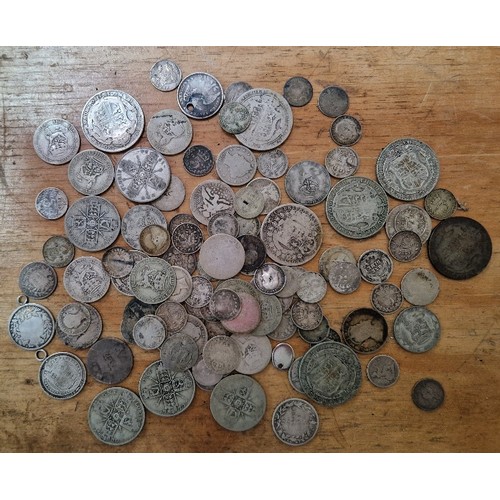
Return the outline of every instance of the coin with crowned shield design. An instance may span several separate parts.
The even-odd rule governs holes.
[[[69,162],[75,155],[78,151],[80,146],[80,137],[78,132],[74,125],[68,121],[63,119],[50,119],[45,121],[37,127],[33,137],[33,144],[35,152],[41,159],[47,163],[55,165],[60,165]]]
[[[176,284],[176,274],[171,265],[161,258],[155,257],[146,257],[135,265],[130,274],[130,287],[136,298],[145,303],[150,304],[158,304],[164,301],[174,292]]]

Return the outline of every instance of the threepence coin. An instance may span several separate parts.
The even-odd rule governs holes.
[[[425,211],[433,218],[439,220],[443,220],[451,217],[457,208],[458,203],[454,195],[449,190],[442,188],[432,190],[425,198],[424,203]]]
[[[304,106],[311,101],[313,94],[313,87],[309,80],[301,76],[296,76],[287,80],[283,89],[283,95],[291,106],[299,107]]]
[[[57,352],[45,358],[42,363],[39,370],[39,382],[42,389],[46,394],[53,398],[62,400],[74,397],[82,391],[86,382],[86,371],[84,363],[78,357],[73,354],[65,352]]]
[[[429,270],[421,268],[415,268],[406,273],[403,277],[401,283],[401,290],[404,297],[410,304],[420,306],[428,305],[434,301],[439,293],[439,282],[436,276]]]
[[[403,302],[403,295],[400,288],[391,283],[381,283],[372,289],[371,296],[371,301],[373,308],[382,314],[391,314],[400,308]]]
[[[101,260],[94,257],[86,256],[82,256],[72,261],[66,268],[64,272],[63,279],[64,288],[70,297],[77,301],[87,303],[95,302],[103,297],[109,289],[110,283],[110,278],[102,265]]]
[[[28,297],[35,299],[44,299],[51,295],[56,289],[58,281],[57,275],[54,269],[46,263],[37,261],[27,264],[21,269],[18,280],[19,287],[22,293]]]
[[[311,404],[303,399],[295,398],[290,398],[278,404],[273,413],[272,418],[272,425],[273,431],[278,439],[287,445],[294,446],[298,446],[306,444],[314,438],[319,428],[319,417],[317,412]]]
[[[387,281],[391,275],[393,270],[393,265],[392,260],[388,254],[382,250],[378,249],[370,249],[362,253],[358,261],[358,265],[362,278],[369,283],[374,284],[378,284]]]
[[[384,317],[378,312],[369,308],[360,308],[349,313],[344,319],[342,323],[342,333],[345,343],[356,352],[362,354],[373,353],[379,350],[385,343],[388,337],[388,326]]]
[[[390,238],[389,245],[389,251],[393,258],[401,262],[409,262],[417,258],[421,251],[422,245],[422,241],[419,235],[413,231],[403,230],[396,233]]]
[[[87,368],[90,375],[99,382],[112,385],[117,384],[126,379],[131,372],[133,367],[133,354],[131,350],[125,342],[117,338],[107,337],[99,340],[90,347],[87,357]]]
[[[68,208],[68,199],[65,193],[60,189],[56,187],[49,187],[42,190],[37,196],[35,202],[35,208],[39,215],[46,219],[51,220],[59,219],[61,217],[65,214]]]
[[[379,388],[386,388],[395,384],[398,380],[400,371],[399,366],[396,360],[390,356],[381,354],[371,358],[367,365],[366,370],[368,380],[374,385]]]
[[[281,149],[277,148],[272,150],[262,152],[257,158],[257,167],[262,176],[269,179],[276,179],[284,175],[288,168],[288,159],[285,153]]]
[[[337,117],[333,122],[330,128],[330,135],[334,142],[340,146],[352,146],[358,142],[361,138],[362,132],[360,122],[355,117],[348,115],[343,115]]]
[[[50,311],[46,308],[38,304],[32,303],[27,303],[16,308],[9,318],[8,323],[8,332],[10,337],[15,344],[23,349],[35,351],[44,347],[52,340],[55,332],[55,321]]]
[[[325,166],[331,176],[337,178],[344,178],[355,174],[359,166],[359,158],[356,152],[351,148],[347,146],[339,146],[329,151],[326,156],[325,161]]]
[[[322,90],[318,98],[318,109],[325,115],[332,118],[342,115],[347,112],[349,105],[349,100],[347,92],[343,88],[336,86],[329,86]]]
[[[165,109],[155,113],[151,118],[146,129],[148,141],[155,150],[164,155],[175,155],[185,150],[189,145],[192,139],[193,135],[192,125],[187,117],[179,111],[169,109]]]
[[[330,179],[330,175],[324,166],[314,161],[306,160],[294,164],[288,171],[285,178],[285,189],[288,195],[294,202],[299,203],[305,206],[312,206],[321,203],[327,196],[331,188]]]
[[[46,263],[55,268],[60,268],[65,267],[73,260],[75,252],[75,247],[66,237],[57,235],[49,238],[43,245],[42,252],[43,257]]]
[[[425,378],[416,383],[412,390],[412,401],[420,410],[431,411],[437,409],[443,404],[445,395],[442,385],[437,381],[430,378]]]
[[[394,322],[394,337],[397,343],[404,349],[410,352],[419,353],[426,352],[435,346],[439,340],[440,336],[440,324],[436,315],[424,306],[415,306],[404,309],[399,313]]]
[[[198,177],[204,176],[211,172],[215,164],[212,152],[209,148],[203,145],[193,145],[184,152],[183,161],[184,168],[192,175]]]
[[[249,127],[251,120],[251,116],[249,110],[242,104],[236,101],[225,103],[219,113],[219,124],[224,131],[230,134],[236,134],[241,133]]]
[[[80,145],[80,137],[76,128],[69,121],[62,119],[49,119],[40,124],[35,131],[33,138],[33,146],[36,153],[41,159],[47,163],[54,165],[60,165],[69,162],[78,152]]]
[[[156,62],[152,67],[150,71],[150,79],[153,86],[160,91],[171,91],[177,88],[182,78],[182,73],[178,65],[173,61],[168,59],[164,59]]]
[[[182,80],[177,89],[177,100],[179,107],[184,114],[191,118],[198,119],[206,119],[215,115],[220,109],[224,100],[224,94],[223,89],[219,81],[213,75],[202,72],[196,72],[187,76]]]
[[[93,149],[88,149],[80,152],[73,157],[68,168],[68,179],[71,185],[80,193],[86,195],[99,195],[105,192],[113,183],[115,173],[113,164],[109,156],[104,152]]]

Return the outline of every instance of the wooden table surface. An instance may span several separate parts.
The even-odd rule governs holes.
[[[500,52],[499,48],[364,47],[131,47],[112,48],[44,47],[5,47],[0,49],[1,118],[0,169],[1,214],[0,363],[0,452],[500,452],[500,310],[499,293],[500,195]],[[430,144],[440,159],[441,173],[438,186],[450,189],[469,210],[455,213],[475,218],[486,227],[493,240],[493,256],[486,270],[468,281],[453,281],[439,275],[440,294],[430,308],[441,321],[442,336],[437,346],[425,354],[409,354],[398,346],[391,334],[395,314],[387,316],[391,337],[381,351],[397,358],[402,372],[397,384],[385,390],[371,386],[363,371],[371,356],[359,355],[364,376],[359,392],[350,402],[332,409],[314,404],[320,416],[320,429],[315,439],[303,447],[290,448],[274,437],[270,419],[276,405],[285,398],[300,397],[289,385],[286,373],[269,366],[255,377],[266,390],[267,407],[263,420],[254,428],[241,434],[224,430],[212,418],[209,409],[210,394],[198,389],[191,407],[179,416],[164,419],[147,412],[145,427],[139,437],[128,445],[116,448],[99,443],[87,427],[87,409],[93,397],[106,387],[89,377],[85,388],[76,398],[59,402],[44,395],[38,384],[39,363],[32,352],[19,349],[8,337],[5,326],[20,293],[17,282],[20,268],[31,261],[41,260],[41,246],[51,235],[64,233],[63,218],[52,222],[41,218],[34,209],[35,196],[45,187],[56,186],[65,191],[71,204],[81,196],[69,185],[66,166],[50,166],[35,155],[31,141],[36,127],[45,119],[62,117],[72,122],[81,134],[81,150],[91,147],[80,129],[80,113],[86,101],[98,91],[113,88],[131,93],[142,105],[146,122],[157,111],[168,108],[177,109],[176,92],[158,92],[149,81],[150,66],[163,57],[177,62],[185,75],[198,70],[214,74],[225,87],[236,80],[281,92],[288,77],[299,75],[309,78],[314,88],[313,100],[304,108],[293,108],[294,127],[283,147],[291,164],[307,159],[322,162],[334,144],[327,133],[332,120],[321,114],[316,105],[320,91],[331,83],[344,87],[350,96],[350,113],[360,118],[364,135],[355,148],[361,160],[358,175],[375,178],[375,162],[380,150],[392,140],[409,135]],[[312,208],[322,222],[324,240],[318,255],[303,267],[317,271],[319,254],[332,245],[349,246],[356,256],[371,248],[388,248],[384,230],[368,240],[356,241],[339,236],[328,224],[323,203]],[[330,289],[320,305],[333,328],[339,331],[343,316],[356,307],[370,307],[371,284],[363,283],[357,292],[343,297]],[[419,379],[430,376],[440,381],[446,392],[445,404],[435,412],[420,411],[411,403],[411,389]],[[129,299],[111,288],[104,298],[94,304],[104,320],[103,337],[119,337],[122,312]],[[237,140],[221,131],[217,118],[193,122],[193,143],[208,145],[215,154]],[[140,373],[159,356],[132,346],[135,362],[131,375],[121,385],[137,392]],[[176,213],[189,211],[189,194],[200,180],[184,171],[181,154],[168,158],[172,171],[184,181],[188,195]],[[57,269],[59,284],[54,294],[41,302],[55,315],[70,299],[62,285],[63,269]],[[425,249],[415,262],[396,264],[390,281],[397,284],[411,267],[431,267]],[[133,205],[114,186],[103,195],[117,206],[121,216]],[[68,350],[86,360],[87,352],[68,349],[56,336],[46,348],[48,354]],[[298,356],[308,347],[297,335],[290,341]],[[278,180],[284,202],[288,202],[282,178]],[[149,145],[144,133],[138,145]],[[390,198],[390,208],[402,203]],[[115,165],[121,154],[111,155]],[[125,244],[121,235],[116,244]],[[216,178],[215,170],[206,178]]]

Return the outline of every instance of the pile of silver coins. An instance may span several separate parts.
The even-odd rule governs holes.
[[[438,157],[426,143],[413,138],[398,138],[383,148],[376,162],[376,180],[355,175],[360,161],[353,147],[362,137],[361,122],[348,114],[349,96],[340,86],[328,86],[321,91],[317,105],[320,112],[333,119],[329,133],[336,146],[326,154],[324,165],[307,159],[290,166],[281,148],[293,128],[293,107],[308,105],[314,93],[311,83],[300,75],[287,80],[281,93],[236,81],[224,90],[215,76],[198,71],[183,78],[177,63],[162,59],[151,68],[150,81],[161,92],[177,91],[178,110],[166,109],[154,113],[147,125],[139,101],[121,90],[105,90],[91,96],[82,109],[81,130],[94,149],[81,150],[78,130],[65,119],[48,119],[34,132],[33,145],[38,156],[50,165],[68,165],[68,182],[82,197],[69,206],[64,191],[50,186],[36,197],[35,208],[44,219],[64,218],[65,236],[51,236],[42,247],[44,261],[28,263],[21,269],[19,305],[7,320],[10,337],[21,348],[34,351],[40,362],[39,381],[43,391],[55,400],[78,396],[88,376],[110,386],[99,392],[88,409],[89,429],[101,443],[120,446],[134,440],[143,428],[147,411],[162,417],[172,417],[188,410],[197,389],[210,392],[210,412],[215,422],[228,431],[246,431],[261,422],[266,409],[266,390],[252,377],[270,365],[288,372],[288,381],[299,396],[282,401],[274,410],[271,424],[276,437],[287,445],[303,445],[315,437],[320,420],[313,403],[335,408],[357,394],[363,377],[358,355],[377,353],[390,337],[385,315],[397,313],[405,299],[410,305],[396,315],[392,335],[401,348],[417,354],[433,349],[441,335],[439,319],[428,307],[439,294],[439,281],[431,269],[410,269],[399,285],[389,282],[395,261],[413,262],[426,244],[430,261],[438,273],[452,279],[467,279],[484,270],[491,257],[491,239],[482,225],[467,217],[452,217],[459,204],[451,191],[436,187],[440,171]],[[365,240],[386,228],[388,249],[371,248],[356,258],[348,247],[332,246],[321,252],[317,272],[302,267],[317,255],[323,242],[323,228],[311,207],[323,203],[330,229],[350,239]],[[343,320],[340,333],[332,329],[320,306],[330,286],[338,294],[354,293],[363,281],[373,285],[370,306],[353,310]],[[131,299],[123,312],[120,338],[103,336],[103,318],[91,304],[101,299],[111,286]],[[205,120],[218,114],[220,128],[238,140],[215,156],[207,145],[192,145],[193,129],[190,120]],[[393,357],[378,353],[367,364],[367,379],[380,389],[392,386],[399,377],[399,365]],[[422,410],[437,409],[445,399],[442,384],[430,378],[417,382],[411,397]],[[141,374],[137,393],[119,385],[134,368],[132,346],[151,353],[152,362]],[[58,285],[55,268],[64,268],[63,285],[71,300],[55,316],[36,301],[48,298]],[[200,180],[190,194],[168,164],[168,156],[182,154],[185,171],[201,178],[215,170],[218,178]],[[114,184],[133,205],[121,218],[116,207],[102,195]],[[87,350],[85,363],[74,354],[61,351],[48,356],[44,349],[56,334],[72,350]],[[298,358],[288,340],[297,333],[310,348]],[[189,193],[190,213],[176,213],[168,222],[164,212],[177,211]],[[290,203],[281,203],[281,192],[274,179],[282,178]],[[86,254],[75,259],[75,247],[87,253],[102,252],[102,259]],[[134,147],[145,130],[150,147]],[[389,211],[388,196],[403,202]],[[114,166],[108,152],[124,154]],[[120,234],[128,246],[114,245]],[[424,198],[424,209],[411,203]],[[433,230],[430,218],[440,221]]]

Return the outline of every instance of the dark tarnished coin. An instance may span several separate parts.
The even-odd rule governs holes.
[[[142,374],[139,381],[139,395],[146,409],[156,415],[163,417],[169,417],[178,415],[185,411],[193,401],[196,389],[196,385],[193,376],[189,370],[178,372],[167,370],[162,367],[161,361],[155,361],[147,367]]]
[[[192,276],[192,291],[189,297],[184,302],[191,307],[196,308],[200,308],[208,305],[213,295],[213,289],[212,285],[209,280],[202,276]]]
[[[193,215],[198,222],[207,225],[210,218],[215,214],[221,212],[225,212],[234,213],[234,194],[230,186],[224,182],[215,179],[203,181],[194,188],[191,194],[190,203],[190,208]]]
[[[401,283],[401,290],[404,297],[411,305],[424,306],[433,302],[439,293],[439,282],[436,276],[429,270],[421,268],[416,268],[411,270],[403,276]]]
[[[184,328],[188,319],[187,311],[183,305],[170,300],[164,302],[158,306],[155,312],[156,316],[163,320],[166,326],[167,334],[176,333]]]
[[[133,354],[131,350],[125,342],[117,338],[101,338],[90,347],[86,361],[89,373],[93,378],[99,382],[112,385],[117,384],[126,379],[131,372],[133,367]]]
[[[100,260],[94,257],[86,256],[82,256],[72,261],[66,268],[64,272],[63,279],[64,288],[70,297],[79,302],[90,303],[102,299],[110,287],[110,277],[104,269]]]
[[[360,122],[355,117],[348,115],[343,115],[337,117],[333,122],[330,128],[330,135],[333,141],[340,146],[351,146],[357,143],[361,138],[362,133]]]
[[[434,151],[425,143],[413,138],[403,138],[392,142],[383,148],[376,162],[376,170],[377,180],[389,196],[399,200],[411,201],[423,198],[434,189],[439,177],[440,171],[439,161]]]
[[[254,285],[260,292],[265,294],[274,295],[283,289],[286,283],[286,276],[281,266],[273,263],[264,263],[262,266],[255,270],[254,277],[252,281]]]
[[[387,281],[391,275],[393,270],[393,264],[389,255],[381,249],[370,249],[362,253],[358,261],[358,265],[362,278],[369,283],[374,284],[378,284]]]
[[[330,269],[328,277],[329,284],[337,293],[348,294],[355,292],[359,287],[361,283],[361,274],[357,265],[351,262],[341,261],[335,261],[330,265]]]
[[[249,148],[242,145],[233,145],[226,146],[218,155],[216,161],[216,166],[217,174],[221,180],[230,186],[241,186],[248,183],[255,175],[257,168],[257,163],[255,155]]]
[[[339,146],[329,151],[326,156],[325,161],[325,166],[331,176],[337,178],[344,178],[355,174],[359,166],[359,158],[356,152],[351,148],[347,146]]]
[[[42,363],[39,370],[39,382],[42,389],[46,394],[55,399],[64,400],[74,397],[82,391],[86,382],[86,371],[84,363],[78,357],[73,354],[65,352],[57,352],[45,358]]]
[[[156,62],[152,67],[150,71],[150,78],[151,82],[155,88],[161,91],[171,91],[177,88],[181,80],[182,73],[178,65],[173,61],[168,59],[164,59]]]
[[[242,217],[251,219],[260,215],[264,210],[266,201],[264,192],[256,186],[251,185],[251,181],[250,183],[238,190],[235,195],[234,203],[234,207],[236,214]]]
[[[436,315],[424,306],[415,306],[402,310],[395,319],[393,328],[395,340],[401,347],[410,352],[417,353],[426,352],[435,346],[439,340],[440,336],[440,324]]]
[[[245,252],[245,261],[243,266],[241,272],[245,274],[252,274],[264,264],[266,256],[266,249],[264,244],[259,237],[248,234],[238,237],[238,241],[242,244]]]
[[[145,315],[137,321],[133,329],[133,336],[135,344],[145,350],[149,350],[158,349],[164,341],[167,335],[167,328],[165,323],[158,315]]]
[[[28,297],[35,299],[44,299],[51,295],[56,289],[58,281],[57,275],[54,269],[46,263],[37,261],[27,264],[21,269],[18,280],[19,287],[22,293]]]
[[[175,228],[172,233],[172,245],[180,252],[184,254],[191,254],[195,253],[200,249],[204,239],[203,234],[200,228],[197,224],[189,223],[182,223]]]
[[[424,206],[425,210],[429,215],[431,217],[438,220],[443,220],[451,217],[457,208],[458,203],[454,195],[449,190],[442,188],[431,190],[431,192],[424,198]]]
[[[113,183],[115,173],[113,163],[109,156],[104,152],[93,149],[87,149],[75,155],[71,161],[68,168],[68,179],[72,186],[80,193],[86,195],[99,195],[105,192]]]
[[[280,149],[278,148],[273,150],[262,152],[257,158],[257,167],[259,171],[265,178],[276,179],[284,175],[288,168],[288,159],[285,153]]]
[[[225,377],[217,384],[212,392],[210,400],[210,410],[212,415],[216,422],[224,428],[231,431],[245,431],[257,425],[262,419],[264,415],[266,407],[266,395],[261,385],[255,380],[249,376],[241,374],[236,374]]]
[[[184,152],[183,159],[183,164],[188,173],[194,176],[199,177],[206,175],[211,172],[214,166],[214,160],[213,155],[210,149],[203,145],[193,145]]]
[[[170,109],[164,109],[154,114],[151,118],[147,126],[147,138],[152,147],[158,152],[164,155],[175,155],[185,150],[189,145],[192,139],[193,133],[192,126],[188,118],[178,111]]]
[[[199,263],[206,272],[215,279],[219,280],[223,280],[231,278],[237,275],[243,267],[245,260],[245,251],[241,243],[235,238],[226,234],[221,233],[210,236],[201,246],[199,256]]]
[[[224,100],[224,94],[223,89],[220,83],[213,75],[202,72],[196,72],[187,76],[182,80],[177,89],[177,100],[179,107],[183,113],[192,118],[197,119],[206,119],[212,117],[218,112],[222,105]]]
[[[294,202],[299,203],[305,206],[311,206],[316,205],[323,201],[327,196],[331,188],[330,179],[330,175],[324,166],[314,161],[306,160],[297,163],[290,168],[285,177],[285,189],[288,195]]]
[[[208,305],[211,313],[218,321],[234,319],[239,313],[241,309],[241,301],[237,293],[229,289],[217,289],[213,294]]]
[[[180,178],[175,175],[171,175],[171,179],[166,191],[158,198],[151,202],[152,206],[162,211],[171,211],[175,210],[181,206],[185,199],[186,191],[184,184]]]
[[[290,398],[278,404],[273,413],[272,418],[272,425],[273,431],[277,438],[285,444],[291,446],[298,446],[306,444],[312,440],[316,435],[319,428],[319,415],[311,404],[303,399],[295,398]]]
[[[43,257],[46,263],[55,268],[61,268],[66,266],[73,260],[75,252],[75,247],[66,237],[57,235],[49,238],[43,245],[42,252]]]
[[[416,205],[410,204],[401,204],[394,207],[388,214],[385,229],[388,237],[390,238],[397,232],[404,230],[408,230],[416,232],[420,237],[423,244],[427,241],[431,233],[432,227],[432,223],[430,218],[426,211]]]
[[[152,224],[143,228],[139,236],[139,243],[142,251],[152,257],[158,257],[164,254],[170,246],[171,240],[170,234],[167,228],[161,225],[156,224]]]
[[[371,296],[371,301],[373,308],[382,314],[391,314],[400,308],[403,302],[403,295],[400,288],[393,284],[389,283],[381,283],[372,289]]]
[[[331,407],[345,403],[356,395],[360,387],[362,379],[362,374],[360,361],[354,351],[345,345],[334,341],[325,341],[311,347],[303,356],[299,368],[299,380],[305,394],[317,403]]]
[[[316,328],[309,330],[305,330],[299,327],[298,331],[300,338],[306,342],[313,345],[323,341],[328,340],[329,336],[330,329],[328,321],[326,317],[323,317],[321,323]]]
[[[396,233],[390,238],[389,245],[389,251],[393,258],[401,262],[409,262],[416,259],[420,254],[422,247],[422,241],[419,235],[412,231],[403,230]]]
[[[287,343],[279,343],[273,348],[271,360],[274,367],[280,370],[288,370],[293,362],[295,358],[295,354],[293,349],[291,345]]]
[[[10,337],[16,345],[24,349],[35,351],[44,347],[52,340],[55,330],[55,321],[50,311],[46,308],[38,304],[32,303],[27,303],[16,308],[10,316],[8,322],[8,332]]]
[[[113,204],[105,198],[97,196],[88,196],[79,199],[72,204],[65,215],[64,224],[66,234],[70,241],[78,248],[86,251],[93,252],[101,251],[112,245],[119,236],[121,221],[119,212]]]
[[[299,107],[304,106],[311,101],[313,94],[313,87],[309,80],[300,76],[296,76],[287,80],[284,86],[283,95],[291,106]]]
[[[164,301],[170,297],[174,291],[176,286],[176,275],[171,265],[163,259],[155,257],[147,257],[136,264],[133,269],[130,275],[130,285],[135,297],[143,302],[150,304],[158,304]]]
[[[299,299],[291,308],[292,320],[297,327],[303,330],[312,330],[320,326],[323,319],[323,314],[321,306],[317,303],[307,303]]]
[[[64,334],[72,336],[76,336],[84,333],[89,328],[91,320],[90,310],[88,309],[86,304],[75,302],[63,306],[59,312],[57,318],[57,325]]]
[[[78,152],[80,145],[80,137],[76,128],[69,121],[62,119],[49,119],[40,124],[35,131],[33,138],[33,146],[36,153],[41,159],[47,163],[54,165],[60,165],[69,162]]]
[[[130,343],[135,343],[133,337],[133,328],[139,319],[148,314],[155,314],[157,306],[154,304],[146,304],[135,298],[133,298],[126,306],[124,310],[120,328],[123,338]]]
[[[105,251],[102,257],[102,264],[107,273],[114,278],[122,278],[129,275],[135,263],[134,257],[132,255],[129,250],[123,247],[112,247]]]
[[[56,331],[57,335],[62,341],[66,345],[74,349],[87,349],[97,341],[101,335],[103,327],[102,318],[98,311],[92,306],[88,304],[84,304],[90,314],[90,323],[87,329],[83,333],[75,335],[69,335],[63,332],[57,324]]]
[[[172,235],[173,231],[181,224],[186,223],[191,223],[197,225],[201,227],[200,224],[192,214],[184,213],[179,213],[174,215],[170,221],[168,225],[169,230]]]
[[[453,217],[442,221],[435,227],[428,242],[428,253],[431,263],[438,272],[448,278],[458,280],[469,279],[479,274],[488,264],[492,255],[492,241],[487,231],[480,223],[473,219],[464,217]]]
[[[229,374],[239,366],[242,356],[239,345],[232,337],[219,335],[212,338],[207,341],[203,349],[203,358],[209,369],[210,369],[215,373],[223,375]]]
[[[417,407],[422,410],[429,411],[435,410],[443,404],[445,395],[443,387],[439,382],[433,379],[427,378],[428,379],[423,379],[416,383],[412,390],[412,400]]]
[[[388,337],[388,326],[386,321],[382,315],[373,309],[367,308],[360,308],[349,313],[343,320],[341,329],[344,342],[356,352],[362,354],[374,353],[384,345]]]
[[[241,133],[247,129],[251,121],[251,116],[249,110],[242,104],[236,101],[235,101],[225,103],[219,112],[219,124],[224,131],[230,134],[236,134]]]
[[[349,100],[347,92],[343,88],[336,86],[329,86],[322,90],[318,98],[318,108],[323,114],[329,117],[336,117],[344,114],[348,110],[349,104]]]
[[[252,86],[246,82],[238,81],[239,82],[234,82],[229,85],[225,90],[225,102],[232,102],[237,100],[241,95],[247,91],[252,89]]]
[[[220,212],[213,215],[208,221],[207,229],[209,237],[215,234],[222,233],[232,235],[230,236],[237,237],[239,234],[239,227],[238,220],[235,215],[225,212]]]
[[[39,215],[48,220],[54,220],[58,219],[64,215],[68,208],[68,199],[65,193],[60,189],[56,187],[49,187],[42,190],[37,196],[35,202],[35,208]]]
[[[182,372],[191,368],[198,362],[199,356],[199,349],[194,339],[186,333],[181,332],[169,336],[162,345],[160,351],[160,357],[163,368],[176,372]]]
[[[122,221],[121,233],[124,239],[133,249],[140,250],[140,245],[139,240],[140,234],[143,228],[149,225],[156,224],[168,227],[168,225],[165,217],[159,209],[149,205],[136,205],[129,209],[125,214]]]
[[[93,400],[88,411],[88,421],[90,430],[97,439],[105,444],[112,445],[123,445],[128,443],[135,439],[140,433],[144,425],[145,419],[145,410],[140,398],[133,392],[128,389],[121,387],[110,387],[99,393]]]
[[[367,365],[366,370],[368,380],[377,387],[382,388],[386,388],[395,384],[398,380],[400,371],[399,366],[396,360],[390,356],[386,355],[378,355],[372,358],[371,358]]]

